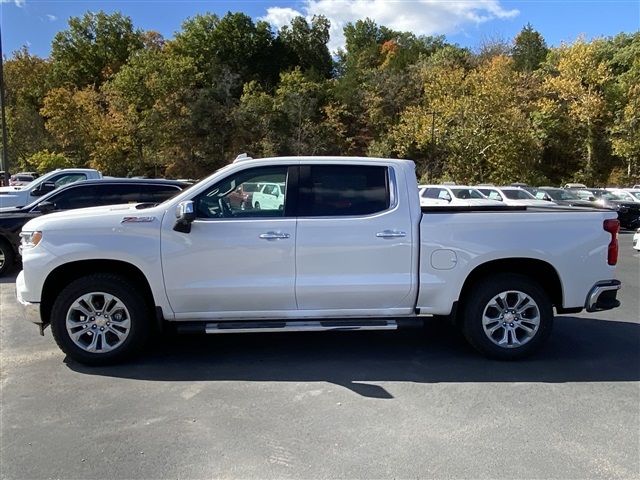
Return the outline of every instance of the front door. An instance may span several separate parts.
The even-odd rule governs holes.
[[[238,172],[217,183],[193,199],[197,217],[189,234],[173,231],[174,218],[167,214],[163,223],[162,256],[166,292],[177,319],[236,318],[246,319],[261,316],[277,316],[296,309],[295,292],[295,262],[296,218],[288,214],[287,201],[289,170],[297,167],[280,166],[276,167],[256,167]],[[232,200],[238,191],[252,191],[252,185],[267,184],[284,185],[281,202],[270,205],[262,204],[256,209],[251,201],[241,203]]]

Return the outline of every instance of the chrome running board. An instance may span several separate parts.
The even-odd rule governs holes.
[[[265,321],[261,322],[257,321],[231,322],[205,323],[205,333],[210,334],[237,333],[293,332],[343,331],[382,330],[395,330],[399,327],[395,320],[353,320],[331,321],[326,320],[324,321]]]

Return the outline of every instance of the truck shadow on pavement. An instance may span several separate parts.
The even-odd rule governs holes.
[[[66,359],[69,369],[83,374],[156,381],[243,381],[328,382],[345,387],[364,397],[387,399],[393,398],[389,392],[374,382],[416,382],[420,383],[467,382],[540,382],[547,383],[617,381],[640,381],[640,324],[634,323],[557,316],[550,340],[538,354],[531,358],[515,362],[492,361],[480,356],[468,345],[457,330],[441,322],[429,320],[424,327],[391,332],[244,334],[212,336],[163,337],[138,359],[126,364],[108,367],[87,367]]]

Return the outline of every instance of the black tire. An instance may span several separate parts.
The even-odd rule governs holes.
[[[259,202],[255,202],[254,209],[256,210],[260,210],[261,206],[260,208],[260,204]]]
[[[462,318],[461,323],[463,334],[472,346],[484,355],[490,358],[502,360],[513,360],[523,358],[532,354],[540,348],[550,335],[552,329],[554,316],[552,304],[547,293],[542,289],[538,283],[526,276],[515,274],[499,274],[483,278],[470,288],[468,297],[463,299]],[[516,333],[506,333],[506,328],[499,326],[496,332],[498,338],[503,334],[513,345],[509,346],[498,346],[485,331],[483,324],[483,317],[485,310],[496,296],[504,292],[513,292],[515,291],[523,293],[530,297],[537,306],[540,320],[536,330],[531,334],[524,330],[517,327],[511,331]],[[524,316],[535,314],[535,307]],[[516,345],[515,340],[524,340],[522,345]],[[505,324],[500,320],[492,324],[492,328],[499,323]],[[511,303],[513,303],[514,294],[511,294]],[[524,325],[530,328],[532,324],[528,323]],[[498,308],[492,311],[499,312]]]
[[[3,276],[12,270],[15,264],[15,253],[13,247],[7,242],[3,239],[0,239],[0,259],[4,258],[0,265],[0,276]]]
[[[106,365],[118,363],[140,352],[148,340],[151,330],[151,320],[148,308],[138,289],[127,278],[113,274],[94,274],[79,278],[69,284],[60,292],[53,305],[50,320],[53,337],[61,350],[74,360],[80,363],[88,365]],[[119,299],[125,306],[129,313],[130,319],[130,328],[128,334],[121,344],[112,350],[100,353],[88,352],[75,344],[66,328],[67,313],[74,302],[82,296],[94,292],[102,292],[113,295]]]

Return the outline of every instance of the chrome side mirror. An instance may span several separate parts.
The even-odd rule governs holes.
[[[178,204],[176,211],[176,216],[177,220],[173,228],[176,231],[183,233],[190,233],[191,229],[191,223],[195,220],[196,216],[193,201],[183,201]]]

